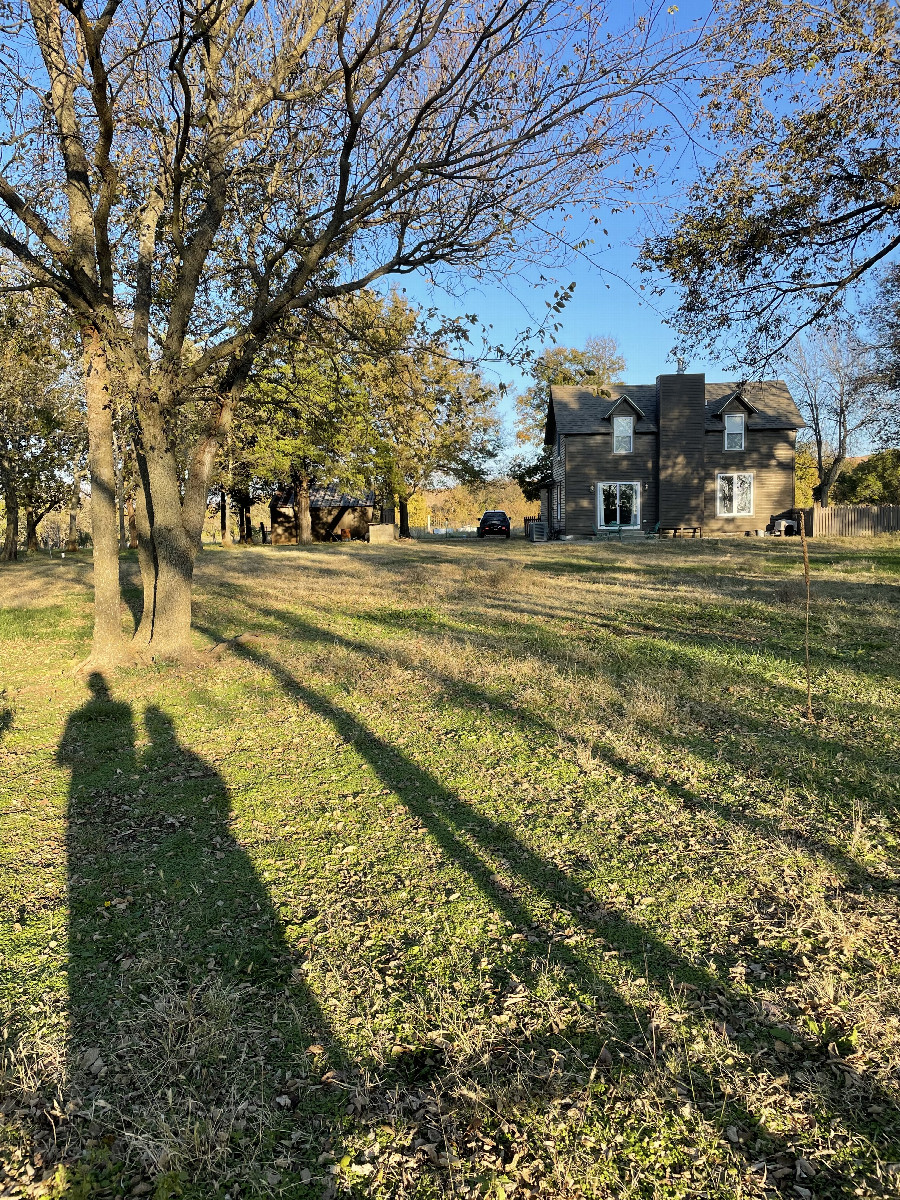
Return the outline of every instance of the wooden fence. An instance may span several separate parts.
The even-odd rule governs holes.
[[[834,537],[872,535],[880,533],[900,532],[900,505],[860,505],[816,507],[803,510],[807,535],[815,537]]]

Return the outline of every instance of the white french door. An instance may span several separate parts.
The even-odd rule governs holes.
[[[597,527],[604,527],[614,525],[629,527],[640,527],[640,482],[627,482],[621,483],[605,482],[597,485]]]

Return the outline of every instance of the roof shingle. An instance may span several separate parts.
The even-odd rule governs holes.
[[[657,384],[616,384],[607,386],[610,397],[600,397],[589,387],[553,385],[544,442],[551,442],[556,432],[564,435],[611,433],[610,413],[620,398],[627,396],[644,416],[636,422],[635,432],[652,432],[657,430],[659,410]],[[719,430],[722,426],[720,412],[732,397],[741,393],[755,411],[748,420],[748,429],[802,429],[805,424],[784,381],[771,380],[744,384],[736,381],[705,384],[707,430]]]

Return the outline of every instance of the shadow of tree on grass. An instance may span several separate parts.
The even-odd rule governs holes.
[[[663,1047],[657,1045],[653,1001],[638,1002],[600,964],[596,950],[604,945],[622,959],[635,958],[631,978],[641,977],[661,996],[692,986],[706,1002],[699,1011],[701,1029],[745,1056],[744,1069],[768,1086],[782,1066],[801,1068],[814,1076],[808,1099],[825,1119],[830,1117],[885,1157],[897,1148],[899,1110],[894,1096],[869,1081],[857,1080],[861,1087],[845,1086],[852,1075],[834,1064],[831,1052],[817,1038],[806,1038],[788,1053],[793,1062],[779,1063],[776,1054],[757,1064],[760,1034],[772,1041],[771,1020],[749,994],[737,994],[724,970],[719,973],[689,960],[647,928],[617,912],[598,910],[597,899],[568,871],[538,854],[509,826],[484,815],[429,772],[265,652],[240,645],[235,652],[266,669],[288,695],[331,724],[339,737],[355,748],[377,776],[423,824],[447,860],[464,870],[491,906],[536,945],[522,949],[516,977],[529,986],[551,959],[577,977],[607,1015],[564,1037],[545,1039],[530,1048],[531,1059],[551,1051],[575,1053],[586,1066],[602,1064],[605,1045],[616,1045],[623,1056],[624,1070],[635,1078],[658,1069]],[[781,1172],[769,1185],[792,1195],[796,1164],[804,1157],[804,1135],[775,1133],[762,1110],[754,1110],[733,1093],[725,1072],[719,1078],[698,1062],[683,1062],[683,1080],[699,1098],[706,1120],[723,1131],[731,1130],[747,1157]],[[851,1166],[835,1161],[822,1167],[816,1177],[816,1196],[840,1198],[875,1168],[873,1162]],[[563,922],[535,920],[534,901],[547,901],[566,916]],[[568,945],[573,928],[587,938],[587,953]],[[860,1105],[862,1096],[881,1114],[864,1113]]]

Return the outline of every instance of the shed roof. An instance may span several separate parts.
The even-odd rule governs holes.
[[[374,503],[374,492],[368,491],[361,497],[355,497],[342,491],[336,481],[326,485],[315,485],[310,487],[310,509],[335,508],[353,508],[372,507]],[[276,493],[273,502],[279,507],[292,507],[294,500],[294,488],[288,488]]]
[[[611,431],[610,414],[621,397],[627,397],[642,415],[635,427],[635,432],[654,432],[657,428],[659,409],[657,384],[620,384],[608,385],[609,397],[600,397],[589,387],[553,385],[545,433],[545,443],[552,442],[557,433],[564,435],[607,433]],[[785,383],[781,379],[743,384],[737,381],[705,384],[707,430],[721,429],[721,411],[733,397],[742,396],[752,411],[747,426],[752,429],[800,429],[805,424]]]

